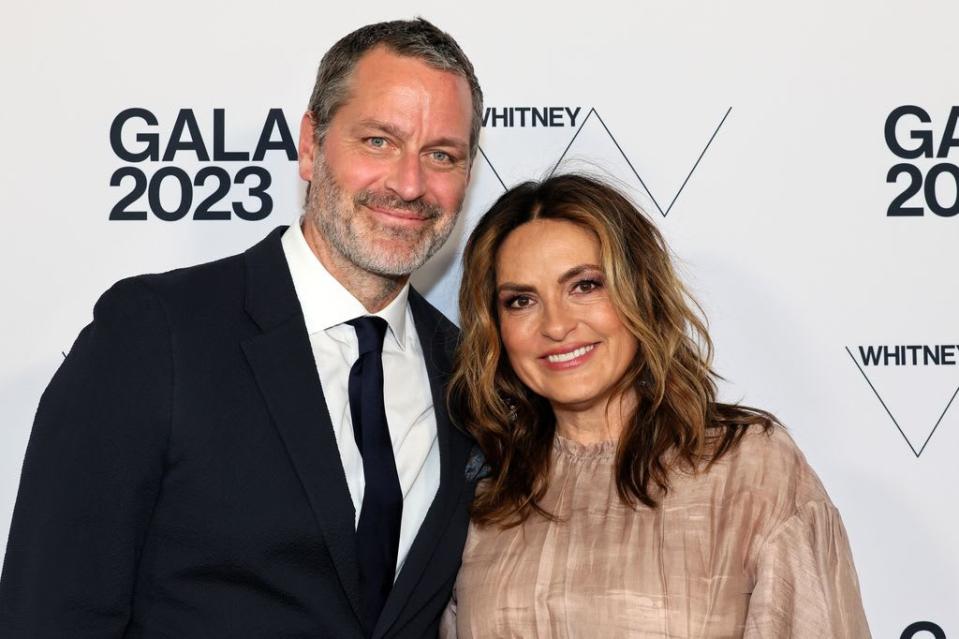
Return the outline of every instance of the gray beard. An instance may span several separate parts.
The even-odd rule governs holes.
[[[346,202],[344,194],[329,172],[322,158],[316,157],[306,214],[333,248],[348,261],[364,271],[386,277],[408,276],[437,252],[452,232],[457,216],[451,216],[446,224],[422,229],[407,229],[385,226],[372,229],[376,235],[404,241],[410,245],[410,250],[404,253],[376,251],[373,238],[360,233],[349,220],[354,217],[359,206],[368,205],[383,205],[397,209],[410,211],[432,220],[440,219],[444,212],[438,207],[420,200],[408,202],[394,196],[379,194],[366,190],[357,193],[351,204]]]

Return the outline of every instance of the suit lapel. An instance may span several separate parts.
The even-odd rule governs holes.
[[[284,227],[276,230],[245,254],[247,269],[247,310],[263,332],[245,341],[242,346],[263,396],[303,487],[345,592],[355,613],[359,617],[360,601],[354,531],[355,514],[303,318],[280,241]]]
[[[415,290],[410,289],[409,302],[426,363],[436,418],[441,471],[439,489],[414,540],[402,569],[387,600],[385,607],[374,630],[373,637],[381,637],[398,619],[429,563],[438,540],[448,526],[465,484],[464,475],[470,444],[470,440],[451,424],[446,401],[446,388],[452,368],[452,352],[456,336],[453,329],[443,327],[438,320],[438,314]]]

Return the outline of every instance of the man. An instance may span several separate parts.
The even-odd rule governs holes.
[[[106,293],[41,400],[26,456],[0,587],[0,637],[126,637],[425,637],[435,635],[459,565],[474,485],[465,470],[472,444],[450,424],[443,397],[456,329],[408,285],[408,278],[446,239],[462,204],[478,139],[482,96],[472,67],[454,40],[424,20],[369,25],[345,37],[324,56],[300,136],[299,174],[310,182],[302,225],[277,230],[242,255],[183,270],[123,280]]]

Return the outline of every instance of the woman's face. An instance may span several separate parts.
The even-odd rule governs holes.
[[[544,219],[531,221],[517,228],[503,242],[496,259],[497,310],[503,343],[511,365],[520,380],[536,393],[548,399],[555,409],[582,410],[599,407],[604,409],[614,386],[625,374],[637,351],[637,341],[622,322],[609,297],[601,262],[600,244],[593,233],[571,222]]]

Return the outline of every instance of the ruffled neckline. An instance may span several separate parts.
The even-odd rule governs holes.
[[[573,459],[579,459],[581,460],[603,458],[614,458],[618,442],[616,440],[612,440],[590,443],[581,443],[563,436],[555,432],[553,442],[553,450],[557,453]]]

